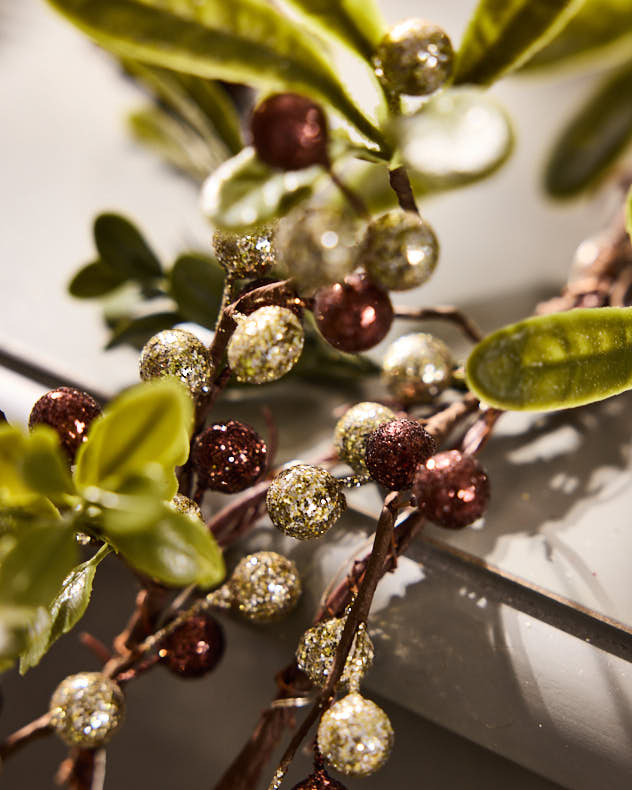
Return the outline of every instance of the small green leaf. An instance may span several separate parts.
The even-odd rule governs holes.
[[[386,27],[380,10],[375,0],[285,0],[299,11],[309,21],[313,22],[323,31],[335,36],[370,62],[376,48],[386,31]]]
[[[632,60],[602,84],[576,116],[574,116],[556,143],[547,164],[545,182],[548,193],[559,198],[570,197],[594,183],[624,150],[632,138]]]
[[[187,320],[192,321],[209,328],[214,327],[221,306],[224,283],[224,271],[213,258],[198,253],[188,253],[180,256],[176,261],[172,270],[170,280],[170,288],[171,294],[178,306],[180,314]]]
[[[101,260],[115,272],[125,279],[133,279],[144,280],[149,278],[162,276],[162,268],[159,261],[138,230],[129,220],[117,214],[105,213],[97,217],[94,224],[94,238]]]
[[[58,436],[55,431],[47,426],[36,426],[28,438],[25,449],[25,453],[22,464],[22,476],[26,483],[37,493],[54,500],[65,494],[73,494],[73,488],[66,459],[62,454]]]
[[[632,47],[632,6],[629,0],[585,0],[584,4],[563,29],[547,46],[540,51],[522,67],[528,70],[544,67],[564,65],[568,62],[596,56],[609,61],[617,56],[628,57]]]
[[[166,487],[164,498],[170,498],[175,492],[174,468],[186,461],[189,451],[189,440],[193,419],[193,404],[184,386],[174,379],[143,383],[126,391],[107,406],[102,416],[93,422],[89,430],[88,437],[79,450],[74,475],[76,485],[84,489],[90,486],[116,491],[130,477],[141,474],[149,464],[158,464],[164,472]]]
[[[7,505],[21,506],[32,501],[34,497],[34,493],[28,484],[24,481],[21,471],[26,448],[26,437],[17,429],[5,423],[0,425],[0,503]]]
[[[264,90],[294,90],[312,95],[331,104],[364,134],[379,143],[384,143],[381,133],[349,96],[328,56],[323,53],[322,46],[265,0],[207,0],[203,3],[177,3],[152,0],[48,0],[52,5],[102,46],[121,56],[201,77],[248,84]]]
[[[497,408],[515,410],[552,410],[573,407],[601,400],[632,388],[632,308],[613,308],[578,309],[557,314],[533,317],[494,332],[475,347],[467,361],[466,370],[467,383],[471,391],[484,402]]]
[[[111,551],[110,546],[103,546],[92,558],[76,567],[65,577],[57,594],[50,605],[46,616],[39,616],[32,625],[27,636],[27,646],[21,656],[19,670],[22,675],[39,663],[41,659],[59,637],[71,630],[84,615],[90,600],[93,582],[97,566]]]
[[[454,84],[490,84],[512,69],[518,68],[553,39],[580,7],[584,0],[480,0],[464,35],[457,57],[454,78]]]
[[[125,558],[136,569],[166,584],[180,587],[195,583],[204,589],[219,584],[226,575],[222,552],[204,523],[198,518],[177,512],[171,505],[140,497],[125,497],[125,509],[107,509],[104,514],[104,532],[110,542]]]
[[[230,230],[238,230],[267,222],[286,213],[297,204],[311,195],[316,180],[324,173],[320,165],[293,172],[284,172],[271,168],[258,159],[253,148],[247,147],[243,151],[220,166],[204,183],[201,198],[202,210],[212,223]]]
[[[117,288],[126,281],[125,278],[101,261],[96,261],[85,266],[75,274],[68,287],[70,294],[77,298],[96,298],[109,293]]]
[[[19,430],[4,423],[0,425],[0,505],[4,508],[13,508],[22,509],[23,520],[29,521],[28,513],[34,518],[44,515],[49,519],[57,516],[56,508],[45,497],[51,495],[59,495],[72,492],[72,485],[66,470],[65,461],[60,449],[57,436],[52,429],[39,425],[30,435],[24,435]]]
[[[130,345],[140,350],[152,336],[165,329],[171,328],[176,324],[182,322],[183,318],[180,314],[174,311],[167,311],[129,319],[118,320],[105,349],[109,350],[122,345]]]
[[[631,186],[627,196],[626,202],[625,219],[626,229],[629,236],[632,242],[632,188]]]

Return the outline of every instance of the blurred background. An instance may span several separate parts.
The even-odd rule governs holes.
[[[107,56],[52,12],[42,0],[0,0],[0,95],[2,99],[2,233],[0,237],[0,350],[100,392],[113,393],[137,379],[137,355],[127,348],[103,352],[106,335],[97,306],[70,298],[66,287],[74,271],[95,257],[90,226],[95,215],[109,209],[129,216],[142,228],[153,247],[168,261],[184,248],[208,250],[210,230],[199,212],[197,189],[129,138],[125,118],[142,97]],[[398,739],[389,766],[370,780],[344,782],[351,788],[475,788],[630,787],[632,676],[627,664],[538,622],[424,567],[413,551],[378,597],[372,622],[379,655],[368,688],[392,718]],[[484,454],[495,491],[495,506],[482,531],[469,530],[453,539],[460,547],[605,614],[632,625],[632,595],[625,557],[629,551],[627,490],[630,482],[627,401],[619,397],[606,405],[533,425],[536,437],[524,438],[525,418],[509,420]],[[530,313],[536,299],[560,289],[579,241],[602,227],[613,207],[607,195],[593,194],[571,203],[551,203],[541,189],[543,165],[556,133],[590,90],[595,77],[570,73],[506,79],[492,90],[513,120],[517,146],[509,162],[489,181],[431,199],[422,208],[442,242],[441,265],[422,293],[401,293],[401,304],[453,303],[466,307],[487,330]],[[281,628],[255,629],[226,619],[228,650],[219,670],[204,680],[183,683],[159,668],[129,686],[128,724],[108,750],[108,788],[210,788],[235,755],[274,691],[273,676],[286,662],[332,569],[369,534],[370,522],[347,516],[343,533],[310,554],[286,544],[308,578],[308,593],[298,612]],[[329,441],[332,411],[347,397],[316,386],[274,387],[245,403],[224,403],[216,412],[262,426],[261,404],[269,404],[281,427],[281,461],[316,454],[315,442]],[[3,678],[2,732],[6,734],[44,711],[51,691],[65,674],[98,666],[73,633],[59,641],[44,661],[21,680],[13,670]],[[82,626],[107,642],[123,625],[136,593],[127,573],[112,560],[99,569],[92,603]],[[48,788],[64,747],[51,738],[33,745],[8,763],[0,779],[4,788]],[[446,28],[456,45],[475,2],[426,0],[422,8],[408,0],[390,1],[383,9],[389,21],[420,14]],[[15,421],[25,421],[33,401],[49,387],[5,367],[0,370],[0,407]],[[315,435],[308,445],[300,431],[305,412],[314,418]],[[252,538],[253,547],[279,544],[265,527]],[[291,777],[296,781],[308,773],[308,758],[302,755]],[[396,325],[391,337],[410,330]]]

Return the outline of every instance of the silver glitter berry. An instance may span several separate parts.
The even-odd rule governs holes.
[[[396,419],[396,414],[388,408],[378,403],[370,402],[361,402],[350,408],[340,419],[336,425],[334,432],[334,442],[339,458],[350,466],[360,475],[368,472],[365,459],[367,440],[371,433],[383,424],[392,420]]]
[[[66,744],[83,748],[98,748],[108,742],[123,722],[125,713],[125,701],[119,686],[100,672],[83,672],[65,678],[59,685],[53,694],[50,705],[51,724],[56,733]]]
[[[333,663],[335,655],[347,618],[332,618],[321,622],[310,628],[302,635],[296,653],[297,664],[316,686],[322,687],[326,685]],[[372,664],[374,656],[373,644],[363,624],[357,632],[348,655],[340,681],[344,685],[356,685],[366,673]]]
[[[387,761],[392,749],[394,738],[393,730],[387,714],[377,705],[354,691],[333,704],[322,716],[317,735],[318,748],[326,761],[343,774],[350,776],[366,777],[380,769]]]
[[[140,376],[144,381],[167,376],[174,376],[184,383],[194,399],[199,399],[208,393],[213,370],[208,352],[205,346],[193,333],[179,329],[172,329],[159,332],[146,343],[140,354]]]
[[[443,29],[422,19],[408,19],[394,26],[384,37],[378,46],[374,60],[376,74],[388,89],[398,94],[421,96],[429,95],[441,87],[452,74],[454,62],[454,52],[449,38]]]
[[[258,309],[248,316],[240,320],[229,342],[227,352],[229,364],[239,381],[259,384],[277,380],[290,371],[300,357],[304,342],[304,335],[301,323],[294,313],[289,309],[277,306],[267,306]]]
[[[272,621],[283,617],[294,609],[301,595],[301,583],[297,568],[293,562],[280,554],[268,551],[262,551],[244,557],[238,564],[226,586],[232,599],[233,605],[244,616],[251,621],[262,622]]]
[[[269,515],[274,525],[287,535],[303,540],[317,538],[330,529],[340,517],[346,508],[346,501],[340,482],[327,471],[319,467],[303,464],[297,464],[282,471],[275,477],[267,493],[266,502]]]
[[[203,514],[198,504],[187,496],[177,493],[172,500],[172,505],[178,512],[183,513],[192,517],[196,517],[203,521]]]
[[[300,294],[305,295],[311,294],[320,287],[342,281],[355,267],[356,225],[341,213],[319,208],[310,208],[293,212],[280,221],[276,236],[276,244],[279,263],[288,277],[292,278]]]
[[[213,245],[218,262],[229,273],[235,277],[241,278],[264,274],[275,261],[275,255],[273,241],[273,229],[268,227],[262,227],[248,234],[238,234],[222,231],[216,231],[213,236]]]
[[[412,333],[399,338],[389,347],[384,357],[382,366],[384,379],[389,389],[396,398],[406,403],[430,402],[450,384],[454,362],[448,347],[438,338],[426,333]]]
[[[401,291],[417,287],[427,281],[436,268],[439,252],[439,245],[433,230],[430,225],[414,213],[395,209],[371,221],[368,226],[360,250],[360,261],[374,282],[388,290]]]

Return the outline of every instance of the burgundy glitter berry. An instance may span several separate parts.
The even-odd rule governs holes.
[[[264,470],[267,456],[267,448],[265,443],[256,431],[244,423],[234,420],[223,423],[217,423],[204,430],[195,440],[192,452],[192,462],[202,484],[209,489],[226,493],[240,492],[255,483]]]
[[[358,273],[348,276],[343,283],[337,283],[320,289],[315,294],[313,312],[316,323],[322,335],[332,346],[343,351],[352,353],[366,350],[378,344],[387,334],[393,321],[393,309],[388,293],[371,282],[365,274]]]
[[[326,116],[320,106],[307,98],[293,93],[285,93],[272,95],[260,103],[254,111],[251,121],[253,144],[259,158],[267,164],[287,171],[298,170],[315,164],[328,165],[327,145],[328,133]]]
[[[165,638],[159,651],[159,656],[170,671],[182,677],[199,677],[211,671],[216,667],[223,655],[225,646],[225,640],[223,630],[217,621],[209,615],[201,615],[190,618],[181,624]]]
[[[45,394],[34,404],[29,417],[29,428],[33,429],[37,425],[43,424],[52,427],[58,434],[62,445],[72,461],[79,447],[86,438],[87,431],[92,421],[102,413],[99,405],[89,394],[70,387],[60,387]]]
[[[490,494],[489,478],[475,457],[452,450],[439,453],[432,457],[418,469],[414,480],[413,491],[419,508],[432,523],[451,529],[458,529],[470,525],[484,514]]]
[[[417,422],[406,417],[385,423],[376,429],[367,439],[366,454],[367,467],[373,479],[391,490],[406,490],[412,486],[417,467],[427,461],[436,449],[434,438]]]
[[[294,786],[293,790],[347,790],[341,783],[330,777],[324,769],[318,769],[308,777]]]

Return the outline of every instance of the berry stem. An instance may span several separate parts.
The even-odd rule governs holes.
[[[479,328],[476,323],[456,307],[449,305],[440,305],[432,308],[423,308],[419,309],[406,306],[395,306],[394,311],[395,318],[407,320],[425,321],[438,320],[451,322],[459,327],[467,338],[475,343],[479,342],[483,339],[484,334]]]
[[[367,206],[360,196],[352,189],[336,174],[330,165],[328,171],[331,180],[340,191],[356,214],[363,219],[370,219],[370,213]]]
[[[393,169],[389,170],[389,181],[392,188],[397,196],[400,207],[404,210],[413,212],[418,215],[420,214],[407,171],[402,165]]]

